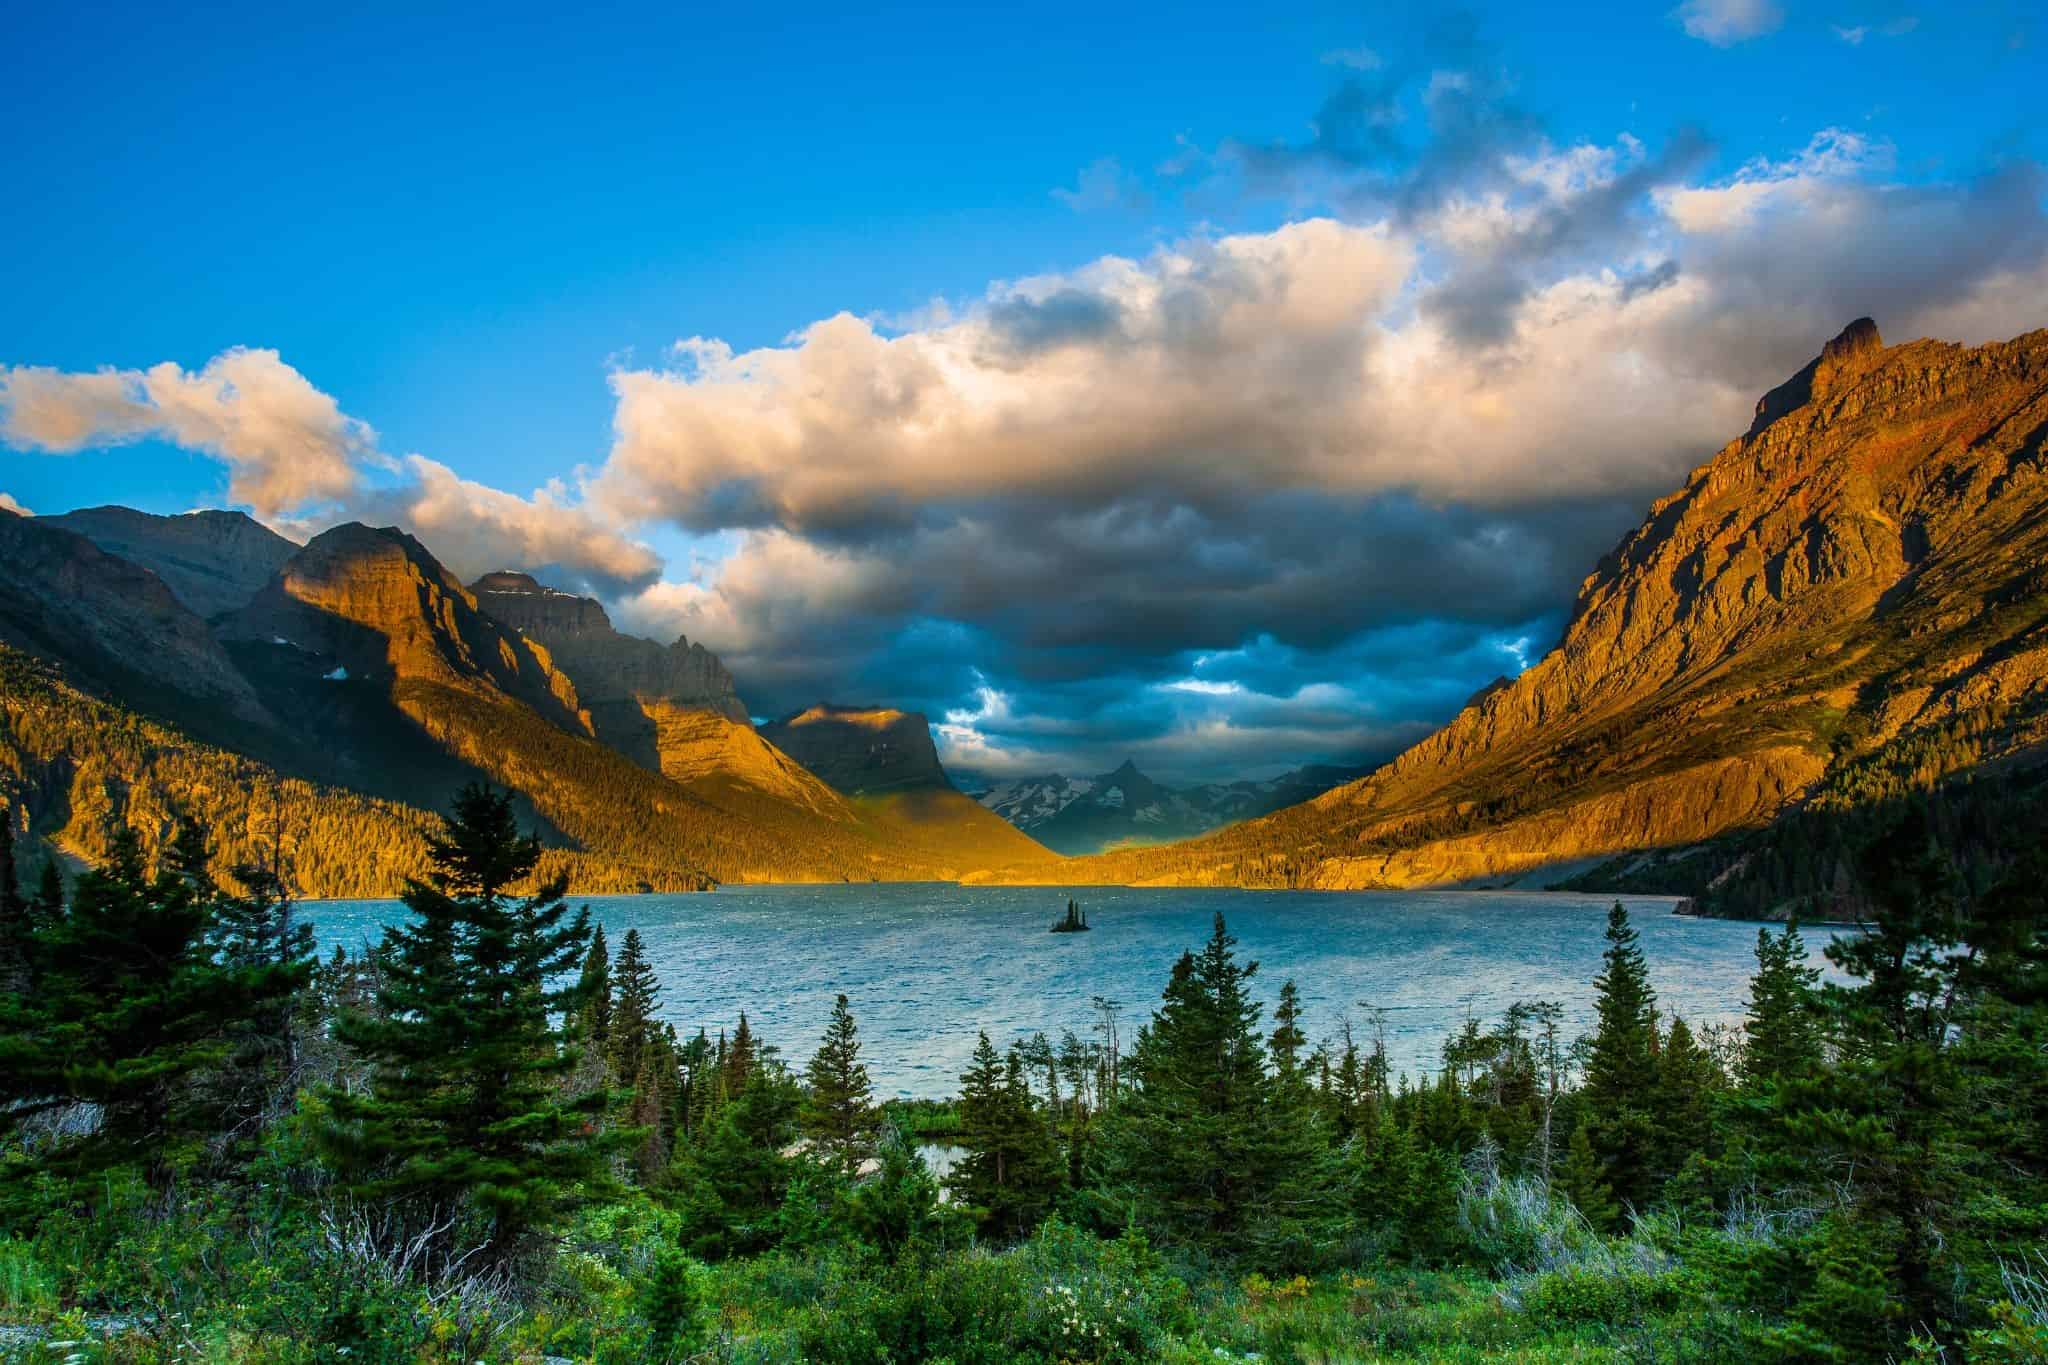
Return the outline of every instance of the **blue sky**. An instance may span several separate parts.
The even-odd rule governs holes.
[[[763,714],[825,696],[927,709],[952,762],[1000,771],[1140,764],[1185,779],[1391,751],[1555,637],[1579,578],[1652,499],[1739,429],[1747,403],[1859,312],[1887,331],[1976,341],[2048,323],[2037,98],[2044,36],[2031,7],[1701,0],[1682,6],[1034,7],[1028,18],[978,9],[389,9],[282,18],[272,9],[24,11],[0,60],[11,212],[0,223],[0,491],[41,513],[116,499],[157,511],[240,504],[299,535],[352,516],[403,521],[464,572],[517,563],[601,592],[626,624],[712,643]]]

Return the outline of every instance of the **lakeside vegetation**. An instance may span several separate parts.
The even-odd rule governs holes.
[[[1995,886],[1975,887],[1941,854],[1924,810],[1910,809],[1857,853],[1872,928],[1829,948],[1843,982],[1821,983],[1794,928],[1760,931],[1743,1032],[1702,1034],[1659,1012],[1626,911],[1610,912],[1594,1033],[1566,1039],[1557,1005],[1527,1000],[1445,1039],[1440,1071],[1419,1083],[1392,1074],[1374,1018],[1327,1041],[1306,1036],[1295,982],[1281,983],[1269,1018],[1224,922],[1172,964],[1147,1018],[1110,1005],[1017,1041],[982,1038],[952,1100],[880,1106],[860,1057],[859,1002],[841,998],[816,1049],[789,1061],[740,1014],[727,1032],[681,1037],[659,1019],[689,980],[658,981],[634,932],[614,945],[567,901],[506,796],[471,788],[427,841],[405,918],[373,953],[318,960],[292,906],[292,848],[260,842],[223,878],[200,825],[179,826],[153,872],[130,833],[71,888],[0,850],[0,1348],[28,1360],[704,1361],[2041,1360],[2048,1348],[2048,851],[2035,847]],[[919,1156],[924,1139],[958,1151],[943,1182]]]

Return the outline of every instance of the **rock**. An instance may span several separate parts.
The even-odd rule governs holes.
[[[100,549],[92,540],[63,526],[57,518],[25,518],[0,508],[0,642],[66,665],[78,681],[147,713],[167,714],[177,709],[177,698],[195,699],[208,709],[224,711],[243,722],[268,723],[266,710],[202,621],[149,569]]]
[[[290,558],[246,606],[218,622],[223,639],[261,642],[288,641],[320,676],[341,667],[349,679],[425,682],[508,698],[528,705],[561,729],[588,736],[592,729],[571,682],[545,651],[481,610],[474,596],[414,538],[397,528],[348,523],[323,533]]]
[[[245,606],[300,547],[244,514],[232,511],[208,510],[164,517],[119,506],[102,506],[40,519],[86,536],[103,550],[152,570],[193,613],[208,619]]]
[[[749,714],[736,693],[732,677],[714,654],[680,636],[668,646],[617,631],[598,601],[547,588],[527,574],[502,571],[483,576],[471,587],[483,609],[548,649],[558,665],[571,676],[586,704],[639,702],[709,710],[740,724],[750,724]]]
[[[955,791],[938,758],[927,721],[923,714],[876,706],[844,706],[822,703],[761,727],[761,735],[840,792],[855,795],[926,790]]]

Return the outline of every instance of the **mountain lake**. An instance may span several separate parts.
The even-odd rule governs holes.
[[[1440,1044],[1469,1014],[1490,1023],[1517,999],[1561,1003],[1567,1042],[1592,1029],[1593,979],[1600,969],[1609,896],[1507,891],[1318,892],[1148,888],[963,887],[951,884],[735,885],[703,894],[573,897],[572,906],[588,905],[615,955],[628,929],[638,929],[663,987],[660,1014],[683,1035],[731,1029],[743,1008],[757,1034],[799,1067],[815,1048],[837,993],[847,994],[861,1032],[863,1057],[880,1096],[939,1097],[953,1094],[981,1029],[1000,1046],[1042,1030],[1056,1046],[1063,1030],[1088,1038],[1098,1023],[1097,996],[1121,1003],[1118,1027],[1125,1050],[1156,1004],[1177,956],[1207,940],[1214,914],[1222,912],[1241,956],[1260,962],[1253,986],[1269,1009],[1284,980],[1298,982],[1311,1042],[1334,1036],[1347,1017],[1364,1046],[1371,1036],[1370,1009],[1381,1009],[1394,1070],[1417,1078],[1438,1068]],[[1740,1024],[1759,925],[1675,916],[1671,898],[1626,896],[1665,1022],[1675,1011],[1696,1028]],[[302,906],[325,953],[337,944],[355,949],[405,912],[398,901],[321,901]],[[1089,933],[1050,934],[1071,895],[1088,915]],[[1834,932],[1817,926],[1805,932],[1813,966]]]

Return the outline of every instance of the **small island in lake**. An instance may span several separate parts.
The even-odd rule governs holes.
[[[1090,927],[1086,921],[1085,913],[1080,910],[1076,902],[1070,898],[1065,917],[1051,925],[1050,933],[1072,933],[1089,931]]]

